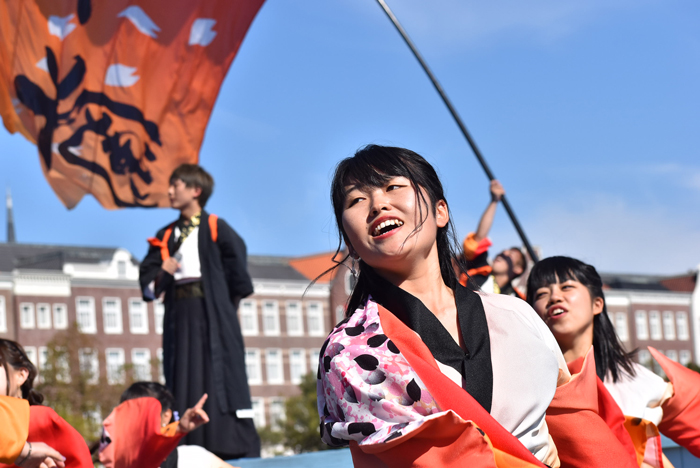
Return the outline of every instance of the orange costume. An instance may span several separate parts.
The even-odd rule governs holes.
[[[0,443],[0,463],[11,464],[17,459],[21,452],[27,439],[29,431],[29,405],[26,400],[4,396],[0,396],[0,426],[1,430]]]

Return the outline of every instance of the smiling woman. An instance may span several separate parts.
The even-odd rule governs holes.
[[[334,446],[350,445],[356,466],[465,466],[492,466],[494,458],[498,466],[560,466],[557,454],[544,417],[560,379],[568,380],[565,362],[552,335],[530,307],[518,298],[476,292],[460,285],[457,280],[458,250],[442,185],[433,167],[419,155],[407,149],[369,145],[338,165],[331,190],[338,231],[354,260],[359,262],[360,272],[347,309],[346,319],[336,326],[321,350],[318,393],[323,441]]]

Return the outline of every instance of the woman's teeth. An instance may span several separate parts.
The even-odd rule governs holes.
[[[398,227],[402,226],[404,223],[397,219],[391,219],[393,220],[388,220],[381,223],[373,229],[372,235],[376,237]]]
[[[555,309],[550,313],[550,316],[556,316],[560,315],[565,312],[563,309],[559,308]]]

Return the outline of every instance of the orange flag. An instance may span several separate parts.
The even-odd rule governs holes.
[[[264,0],[119,0],[105,1],[83,0],[0,0],[0,114],[8,131],[21,133],[37,145],[44,174],[61,201],[70,209],[87,193],[92,193],[105,208],[167,206],[168,179],[173,170],[182,163],[196,163],[206,126],[222,81],[248,29]]]

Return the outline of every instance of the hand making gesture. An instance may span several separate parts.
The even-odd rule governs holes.
[[[178,432],[183,433],[188,433],[197,428],[209,422],[209,417],[203,409],[203,406],[209,396],[205,393],[193,408],[187,409],[179,421]]]
[[[62,468],[66,465],[64,462],[65,458],[57,451],[43,442],[26,442],[24,447],[20,455],[15,462],[15,465],[22,468],[51,468],[55,467]]]

